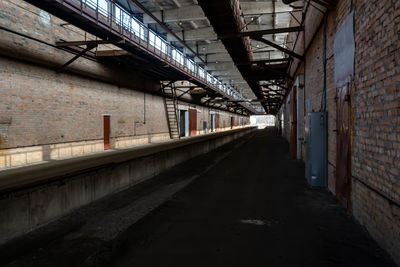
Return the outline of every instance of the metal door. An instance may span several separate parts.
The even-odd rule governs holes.
[[[214,132],[215,130],[215,114],[211,114],[211,132]]]
[[[203,133],[206,134],[207,134],[207,122],[205,121],[203,121]]]
[[[185,115],[186,111],[184,110],[179,110],[180,117],[179,121],[180,137],[185,137],[186,135],[186,120]]]
[[[197,133],[197,110],[195,109],[189,109],[189,129],[190,135],[196,135]]]
[[[219,129],[219,122],[220,116],[221,115],[217,114],[215,116],[215,126],[217,132]]]
[[[104,135],[103,133],[104,139],[104,150],[106,150],[110,148],[110,116],[108,115],[104,115],[103,118],[103,129]]]
[[[291,92],[290,103],[290,151],[292,158],[296,159],[297,155],[297,109],[296,104],[297,100],[296,97],[297,86],[294,86]]]
[[[350,175],[350,83],[347,83],[341,87],[338,87],[336,91],[336,144],[337,148],[336,153],[336,186],[335,186],[337,198],[347,207],[349,206],[350,180],[349,173]]]

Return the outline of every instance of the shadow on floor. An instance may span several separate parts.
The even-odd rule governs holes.
[[[157,178],[150,184],[125,191],[103,200],[87,212],[80,211],[75,217],[76,229],[62,232],[68,224],[68,219],[44,239],[37,238],[29,246],[37,248],[15,261],[9,266],[364,266],[395,266],[389,257],[326,189],[314,189],[309,187],[304,177],[304,164],[289,158],[287,141],[277,135],[273,129],[267,128],[176,167]],[[124,209],[150,192],[185,179],[195,174],[201,174],[195,180],[157,208],[107,242],[89,238],[90,232],[83,229],[89,218],[101,218],[116,210]],[[114,220],[123,222],[130,213],[125,212],[123,216],[116,216]],[[14,248],[19,249],[24,243],[23,238]],[[99,224],[106,229],[109,224]]]

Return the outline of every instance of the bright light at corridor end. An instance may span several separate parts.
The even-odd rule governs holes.
[[[276,118],[274,115],[254,115],[250,116],[250,124],[254,126],[256,126],[260,129],[262,129],[266,127],[275,126],[275,122]]]

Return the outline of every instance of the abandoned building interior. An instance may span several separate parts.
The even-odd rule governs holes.
[[[400,0],[21,0],[0,0],[0,266],[400,266]]]

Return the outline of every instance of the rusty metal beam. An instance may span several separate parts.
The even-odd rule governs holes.
[[[278,62],[289,61],[289,58],[280,58],[278,59],[273,59],[259,60],[244,62],[240,62],[234,64],[236,65],[248,65],[257,64],[273,63]]]
[[[77,59],[83,55],[87,52],[91,50],[97,46],[97,44],[89,44],[89,45],[75,56],[63,65],[57,69],[57,72],[60,72],[66,67],[72,63]]]
[[[334,3],[333,5],[332,0],[331,2],[329,1],[313,0],[311,1],[314,2],[320,5],[329,9],[331,9],[334,7]]]
[[[282,93],[272,89],[269,87],[267,87],[265,88],[270,90],[262,90],[262,92],[267,94],[269,95],[268,93],[272,92],[277,95],[285,97],[283,96],[286,96]]]
[[[87,45],[85,46],[91,45],[110,44],[120,44],[125,43],[125,40],[112,41],[106,40],[91,40],[87,41],[68,41],[70,42],[64,41],[58,41],[54,44],[59,47],[65,47],[74,46]]]
[[[282,33],[295,32],[304,31],[304,26],[297,26],[295,27],[281,28],[253,31],[249,31],[231,34],[226,34],[220,35],[219,34],[218,39],[227,39],[232,38],[245,37],[247,36],[251,38],[256,37],[262,37],[263,35],[274,34]]]
[[[189,88],[189,89],[185,91],[178,96],[176,97],[179,99],[186,94],[192,91],[193,89],[194,88]]]
[[[282,47],[272,42],[261,37],[257,38],[257,37],[252,39],[262,42],[283,52],[299,59],[303,61],[304,60],[304,56],[298,54],[292,51]]]
[[[103,57],[118,56],[123,56],[132,54],[124,50],[98,50],[100,51],[96,51],[96,57]]]

